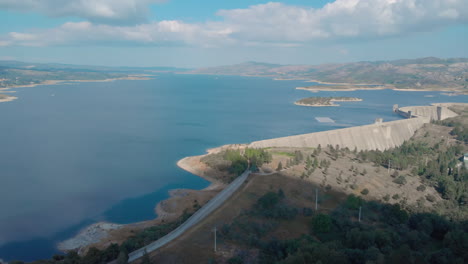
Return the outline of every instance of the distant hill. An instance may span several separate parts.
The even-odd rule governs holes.
[[[45,83],[46,81],[63,80],[102,80],[120,78],[126,78],[137,75],[150,75],[159,72],[180,72],[187,71],[187,69],[168,67],[115,67],[101,66],[79,65],[48,63],[31,63],[15,61],[0,60],[0,87],[8,87],[22,85],[29,85]]]
[[[261,76],[286,79],[298,79],[317,80],[323,82],[338,83],[361,84],[376,84],[385,85],[397,88],[420,89],[450,89],[467,90],[468,82],[468,58],[459,58],[443,59],[432,57],[426,58],[389,61],[362,62],[335,64],[313,65],[283,65],[249,62],[234,65],[197,69],[189,72],[195,74],[241,75],[244,76]]]
[[[95,71],[118,72],[130,72],[153,71],[186,71],[189,70],[184,68],[168,67],[115,67],[105,66],[83,65],[64,64],[54,63],[33,63],[16,61],[8,60],[0,60],[0,68],[6,68],[21,69],[50,71],[54,70],[69,71]]]

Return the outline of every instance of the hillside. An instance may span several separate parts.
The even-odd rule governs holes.
[[[139,78],[159,72],[181,72],[187,70],[182,68],[164,67],[113,67],[101,66],[79,65],[48,63],[29,63],[25,62],[0,60],[0,88],[20,86],[28,86],[40,84],[50,84],[55,81],[74,80],[99,81],[112,79]]]
[[[282,79],[297,79],[316,80],[321,82],[349,84],[353,85],[360,84],[364,84],[383,85],[395,88],[410,89],[452,89],[462,91],[468,91],[468,58],[441,59],[430,57],[428,58],[388,61],[364,62],[345,63],[341,64],[307,65],[282,65],[251,62],[228,66],[197,69],[189,72],[195,74],[214,74],[227,75],[260,76],[277,78]]]

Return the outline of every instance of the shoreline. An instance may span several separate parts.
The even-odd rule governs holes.
[[[75,82],[110,82],[120,80],[150,80],[154,78],[148,77],[152,75],[144,75],[138,76],[139,75],[134,75],[132,76],[123,77],[115,78],[102,79],[92,80],[47,80],[39,83],[29,84],[20,85],[16,85],[0,88],[1,89],[6,89],[25,88],[34,87],[42,85],[55,85],[70,82],[74,83]]]
[[[356,83],[339,83],[329,82],[321,81],[314,79],[309,79],[305,82],[313,82],[321,84],[334,85],[338,85],[347,86],[345,85],[352,86],[371,86],[369,85],[376,86],[386,86],[382,84],[376,84],[360,83],[354,84]]]
[[[353,87],[333,88],[327,88],[327,86],[322,87],[324,88],[318,87],[296,87],[296,90],[304,90],[312,92],[327,91],[331,92],[336,91],[345,91],[343,92],[349,91],[368,90],[381,90],[390,89],[392,88],[382,87],[384,86],[374,87],[368,87],[370,88],[364,87]]]
[[[295,77],[288,78],[284,77],[278,77],[274,75],[264,75],[242,74],[233,74],[205,73],[183,72],[175,72],[175,74],[196,75],[221,76],[231,76],[248,77],[265,78],[269,78],[275,81],[301,81],[321,84],[330,85],[343,86],[343,88],[320,88],[296,87],[296,89],[301,90],[308,90],[313,92],[324,91],[347,91],[370,90],[392,90],[397,91],[420,92],[455,92],[461,95],[465,95],[468,94],[468,91],[462,90],[464,88],[433,88],[435,89],[427,88],[418,89],[412,88],[397,88],[392,85],[387,84],[375,83],[376,84],[368,83],[342,83],[321,81],[319,80],[307,78]],[[378,86],[376,87],[361,87],[363,86]],[[353,86],[355,87],[348,87]]]
[[[184,198],[186,202],[193,201],[193,197],[201,197],[202,200],[215,194],[224,189],[227,185],[211,176],[210,173],[214,173],[207,165],[200,161],[201,158],[212,153],[218,152],[230,147],[239,145],[227,145],[206,150],[206,154],[195,156],[189,156],[181,159],[176,163],[178,167],[210,182],[208,186],[200,190],[179,188],[169,190],[169,197],[156,203],[154,209],[157,216],[153,219],[126,224],[119,224],[108,222],[97,222],[83,228],[74,236],[59,242],[55,245],[59,251],[66,252],[75,250],[81,254],[85,254],[87,249],[96,244],[105,244],[113,241],[113,235],[118,237],[118,232],[125,233],[128,228],[139,228],[143,229],[147,227],[158,225],[176,219],[180,215],[184,208]]]
[[[44,85],[55,85],[67,83],[72,83],[95,82],[110,82],[120,80],[151,80],[150,75],[132,75],[134,76],[130,76],[118,78],[113,78],[98,80],[47,80],[40,83],[34,84],[16,85],[5,87],[0,88],[0,91],[6,93],[14,93],[17,91],[10,91],[10,89],[23,88],[29,88]],[[19,99],[17,98],[19,97],[10,96],[9,97],[2,99],[0,99],[0,103],[4,102],[8,102]]]
[[[317,87],[296,87],[296,90],[304,90],[312,92],[318,92],[322,91],[333,92],[339,92],[360,91],[385,90],[389,90],[407,92],[452,92],[456,94],[457,95],[463,95],[465,91],[461,91],[454,88],[452,89],[443,89],[429,90],[409,88],[410,89],[398,88],[393,88],[384,86],[374,87],[347,87],[344,84],[345,88],[326,88],[326,86],[323,87],[325,88]]]

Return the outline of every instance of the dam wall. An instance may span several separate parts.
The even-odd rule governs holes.
[[[410,139],[418,129],[422,127],[425,123],[429,123],[433,120],[442,120],[458,115],[447,107],[458,105],[466,106],[466,103],[437,103],[430,106],[412,106],[399,108],[398,105],[394,105],[393,111],[408,119],[382,123],[382,119],[376,119],[375,124],[354,127],[327,131],[270,139],[253,142],[247,147],[256,148],[281,147],[296,147],[300,148],[307,147],[318,147],[318,145],[325,146],[330,145],[334,146],[338,145],[343,148],[347,147],[352,150],[356,148],[358,150],[384,150],[400,146],[404,143],[403,142]]]
[[[431,106],[415,106],[396,108],[395,112],[407,118],[420,117],[428,117],[432,120],[442,120],[453,117],[458,115],[443,105],[433,105]]]
[[[334,146],[338,145],[343,148],[347,147],[352,150],[355,148],[358,150],[384,150],[399,146],[406,140],[410,139],[414,135],[415,131],[431,121],[430,117],[419,117],[382,123],[379,122],[374,124],[354,127],[314,133],[291,136],[253,142],[248,147],[255,148],[280,147],[316,147],[320,144],[322,147],[329,144]]]

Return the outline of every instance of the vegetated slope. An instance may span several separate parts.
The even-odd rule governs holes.
[[[468,172],[459,159],[468,149],[465,139],[466,123],[459,122],[467,117],[467,109],[456,109],[461,116],[435,124],[427,124],[409,141],[400,147],[382,152],[374,151],[359,152],[334,146],[325,146],[313,149],[274,148],[257,150],[251,149],[226,150],[203,159],[210,166],[231,172],[234,176],[249,163],[273,174],[253,175],[243,188],[203,222],[171,244],[145,257],[146,263],[315,263],[319,261],[323,263],[466,263],[468,259],[468,231],[466,223],[468,219]],[[135,233],[121,245],[111,244],[106,250],[90,249],[84,257],[73,253],[47,261],[38,261],[34,263],[102,263],[117,258],[123,262],[128,252],[156,240],[176,227],[181,221],[160,224]],[[213,250],[213,227],[217,228],[217,252]],[[317,196],[318,210],[314,210]],[[359,221],[359,208],[361,208],[361,221]]]
[[[468,172],[459,160],[463,152],[468,151],[468,146],[462,139],[463,133],[438,124],[427,124],[407,143],[401,147],[386,151],[357,152],[330,146],[315,150],[269,149],[274,158],[268,167],[281,172],[270,175],[258,175],[251,178],[245,188],[200,226],[175,244],[152,255],[152,260],[158,262],[191,263],[189,261],[225,263],[410,263],[466,263],[468,259],[468,230],[466,224],[468,217]],[[383,176],[378,179],[388,194],[365,184],[373,179],[376,173]],[[346,171],[336,171],[337,165],[347,159],[355,163]],[[217,252],[213,252],[213,235],[211,231],[214,226],[218,227]],[[443,124],[455,127],[460,125],[455,119]],[[318,189],[318,211],[315,210],[315,194]],[[359,208],[361,208],[361,221],[359,221]]]
[[[397,88],[444,89],[450,88],[457,89],[467,89],[468,69],[468,59],[464,58],[442,59],[429,57],[429,58],[389,61],[361,62],[337,64],[314,65],[281,65],[250,62],[235,65],[198,69],[190,72],[197,74],[243,75],[252,76],[265,76],[279,78],[291,78],[310,79],[325,82],[337,83],[389,85]]]

